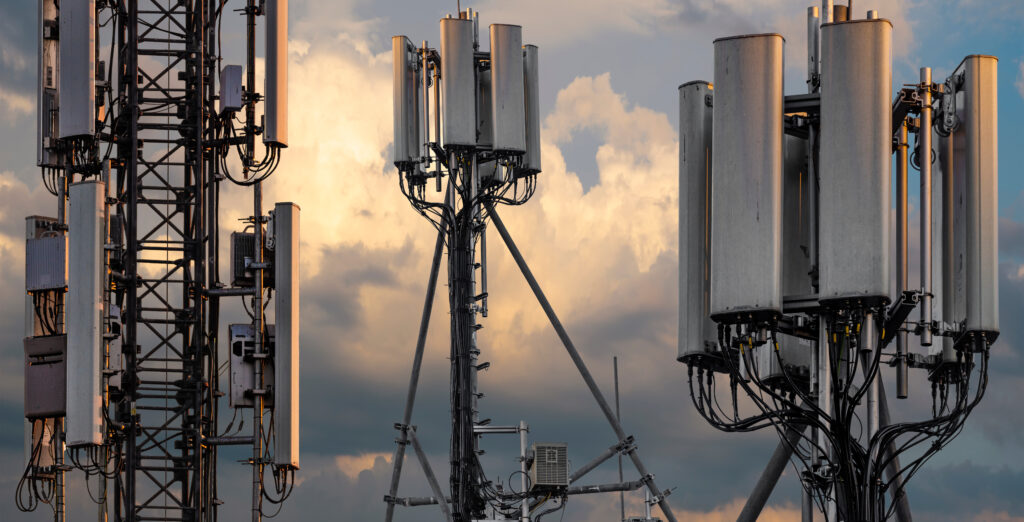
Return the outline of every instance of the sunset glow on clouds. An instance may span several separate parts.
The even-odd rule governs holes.
[[[806,5],[778,0],[670,0],[508,3],[491,0],[478,5],[483,22],[523,23],[524,40],[541,44],[543,166],[536,196],[526,206],[497,209],[603,390],[611,394],[611,357],[619,356],[624,424],[663,487],[677,488],[670,498],[680,519],[710,522],[733,520],[776,443],[774,433],[722,434],[707,426],[693,410],[686,392],[686,367],[676,363],[678,167],[676,84],[710,77],[711,37],[774,30],[786,35],[789,92],[802,86]],[[281,519],[381,519],[396,433],[391,426],[400,419],[436,231],[402,197],[391,158],[392,122],[391,34],[438,42],[436,19],[455,9],[455,3],[293,0],[290,48],[290,139],[279,170],[266,184],[264,202],[293,201],[302,208],[302,286],[303,464],[294,498],[283,508]],[[568,441],[573,465],[581,465],[616,441],[492,226],[488,238],[490,312],[479,335],[482,359],[493,365],[479,377],[483,413],[497,424],[531,423],[531,439]],[[915,478],[910,501],[923,520],[985,520],[1015,522],[1024,517],[1024,439],[1016,428],[1024,417],[1016,401],[1024,389],[1024,330],[1007,317],[1024,313],[1024,231],[1022,210],[1004,203],[1002,301],[1006,329],[993,357],[1000,362],[991,390],[962,437]],[[22,39],[3,50],[4,78],[0,80],[0,129],[9,140],[0,140],[0,262],[13,269],[1,271],[3,345],[0,390],[3,425],[0,467],[21,467],[21,337],[23,216],[49,213],[52,201],[40,185],[27,129],[34,127],[34,101],[26,112],[20,99],[34,100],[32,70],[5,57],[34,56],[33,39]],[[1002,25],[958,26],[955,19],[976,17],[943,3],[941,32],[921,0],[856,3],[858,12],[874,8],[893,20],[897,81],[916,81],[915,67],[926,61],[938,67],[953,67],[963,55],[988,49],[973,43]],[[414,423],[440,481],[446,483],[448,436],[448,298],[442,275],[435,304]],[[1024,118],[1024,58],[1019,43],[1001,46],[1001,123],[1002,174],[1002,201],[1024,201],[1024,184],[1015,170],[1024,149],[1018,122]],[[248,468],[225,456],[221,461],[222,518],[244,517],[248,506]],[[565,521],[608,520],[618,516],[617,494],[571,499]],[[789,469],[761,520],[799,520],[799,488]],[[489,473],[506,476],[517,468],[518,440],[487,439]],[[224,187],[221,224],[226,235],[251,211],[247,192]],[[401,495],[429,494],[412,454],[407,455]],[[434,520],[434,508],[403,508],[398,520]],[[0,503],[0,519],[43,520],[46,514],[14,515],[10,503]],[[618,480],[612,463],[587,478],[597,484]],[[642,512],[642,494],[626,496],[631,514]],[[923,55],[935,44],[952,47],[941,59]],[[12,473],[0,474],[0,491],[13,491]],[[73,506],[88,506],[83,488],[72,492]],[[627,480],[636,476],[627,463]]]

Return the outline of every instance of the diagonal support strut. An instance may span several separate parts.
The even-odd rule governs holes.
[[[399,427],[400,433],[393,459],[393,472],[388,497],[384,500],[388,502],[385,521],[389,522],[393,521],[395,502],[388,500],[396,498],[405,452],[405,448],[409,441],[408,434],[424,352],[425,345],[435,293],[444,243],[444,239],[447,228],[443,220],[437,237],[419,330],[402,423]]]
[[[619,440],[625,440],[627,436],[613,411],[604,397],[580,355],[557,316],[527,264],[492,205],[489,202],[485,204],[496,228],[531,288],[560,339]],[[666,498],[667,493],[659,490],[652,477],[647,471],[634,447],[628,454],[646,486],[654,498],[658,499],[658,505],[669,522],[677,521]]]

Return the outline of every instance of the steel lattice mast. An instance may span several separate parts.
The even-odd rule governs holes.
[[[30,275],[44,275],[37,299],[51,316],[67,291],[68,335],[50,325],[27,332],[26,413],[36,433],[53,433],[50,442],[34,434],[32,456],[19,487],[19,508],[34,509],[51,483],[62,493],[64,440],[72,466],[101,477],[100,516],[129,521],[153,520],[210,521],[217,520],[217,447],[225,444],[252,445],[252,519],[262,519],[265,501],[279,505],[291,492],[298,463],[298,206],[278,202],[268,216],[263,209],[261,184],[276,170],[287,141],[287,0],[244,1],[246,80],[243,84],[241,66],[222,65],[220,45],[227,1],[199,0],[64,1],[40,0],[41,37],[39,160],[47,187],[58,199],[58,219],[35,218],[26,249],[39,252],[28,265]],[[224,179],[253,190],[253,213],[248,220],[251,233],[232,233],[230,282],[221,281],[219,197]],[[217,423],[222,379],[230,368],[230,406],[253,409],[252,435],[230,433]],[[230,326],[230,343],[220,340],[221,300],[236,297],[251,301],[251,324]],[[266,19],[266,93],[258,93],[255,80],[256,24]],[[68,248],[39,251],[41,243],[66,234]],[[57,286],[46,271],[62,264],[70,269]],[[227,159],[237,150],[242,174],[232,175]],[[272,291],[277,329],[264,316]],[[268,493],[263,482],[269,467],[278,491]],[[64,520],[62,495],[56,495],[56,519]],[[50,376],[62,392],[59,397],[42,383]],[[257,154],[256,136],[263,136],[263,159]],[[113,500],[107,501],[107,480],[113,480]],[[241,128],[235,128],[236,113],[245,109]],[[264,118],[257,121],[257,104],[263,106]],[[68,368],[54,375],[58,363]]]
[[[160,518],[172,520],[213,520],[216,448],[202,443],[217,430],[214,404],[217,358],[208,335],[205,299],[209,237],[205,220],[207,194],[216,190],[208,177],[216,173],[206,142],[212,133],[210,92],[205,87],[211,80],[214,54],[208,46],[208,3],[151,1],[129,2],[126,15],[120,19],[123,44],[120,48],[120,100],[124,100],[118,138],[118,198],[126,226],[125,291],[125,346],[139,348],[127,352],[124,396],[119,400],[117,420],[126,427],[125,470],[115,485],[116,496],[122,495],[125,520]]]

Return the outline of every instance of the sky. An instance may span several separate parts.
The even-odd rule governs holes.
[[[712,77],[712,39],[755,32],[780,32],[786,39],[786,94],[804,92],[805,3],[779,0],[495,1],[462,4],[480,11],[482,23],[521,23],[524,42],[539,45],[543,168],[537,194],[526,206],[498,210],[605,394],[612,394],[612,356],[619,356],[623,422],[662,488],[673,488],[670,500],[680,520],[717,521],[734,519],[777,442],[774,433],[723,434],[706,425],[689,403],[685,366],[676,362],[678,258],[678,84]],[[281,511],[280,519],[376,520],[382,518],[396,433],[392,424],[400,422],[435,233],[400,194],[392,158],[391,35],[438,44],[438,19],[456,10],[456,1],[292,0],[289,29],[290,142],[277,173],[266,183],[266,201],[294,201],[302,207],[302,468],[294,495]],[[920,520],[1024,521],[1024,407],[1024,323],[1016,320],[1024,311],[1024,144],[1024,44],[1018,24],[1024,16],[1024,3],[1014,0],[857,0],[857,16],[872,8],[894,22],[894,82],[917,83],[917,67],[933,66],[935,78],[944,78],[968,53],[999,56],[1000,248],[1001,337],[993,348],[990,389],[959,438],[924,467],[909,485],[910,502]],[[495,240],[489,254],[489,315],[477,337],[488,369],[480,377],[482,415],[501,425],[528,421],[532,441],[567,441],[572,465],[580,466],[617,441],[510,258]],[[34,162],[35,2],[0,0],[6,16],[0,18],[0,202],[0,283],[0,470],[0,499],[11,499],[24,458],[22,404],[23,217],[51,212],[53,201],[43,188]],[[438,289],[413,423],[442,485],[446,482],[448,434],[448,366],[446,297],[443,284]],[[237,462],[244,455],[226,450],[219,461],[223,520],[247,517],[249,468]],[[505,481],[517,468],[518,440],[489,437],[483,444],[488,476]],[[791,468],[780,482],[761,520],[799,520],[799,488]],[[615,520],[617,494],[572,498],[563,520]],[[918,375],[912,382],[911,399],[892,405],[895,420],[926,415],[928,386]],[[244,191],[226,188],[222,221],[225,229],[249,212]],[[399,491],[403,497],[428,494],[422,474],[410,459]],[[94,512],[79,476],[70,489],[73,521]],[[0,501],[0,519],[46,521],[45,513],[19,514],[11,501]],[[397,520],[433,520],[436,507],[399,508]],[[592,473],[587,482],[614,482],[616,468],[612,462]],[[643,496],[627,495],[628,511],[640,515]],[[241,42],[237,26],[224,32],[225,42]],[[229,54],[224,63],[241,63]]]

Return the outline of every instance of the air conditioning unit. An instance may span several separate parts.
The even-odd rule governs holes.
[[[531,488],[538,489],[566,488],[569,484],[569,477],[567,451],[567,443],[534,443],[531,447],[532,463],[528,470]]]

